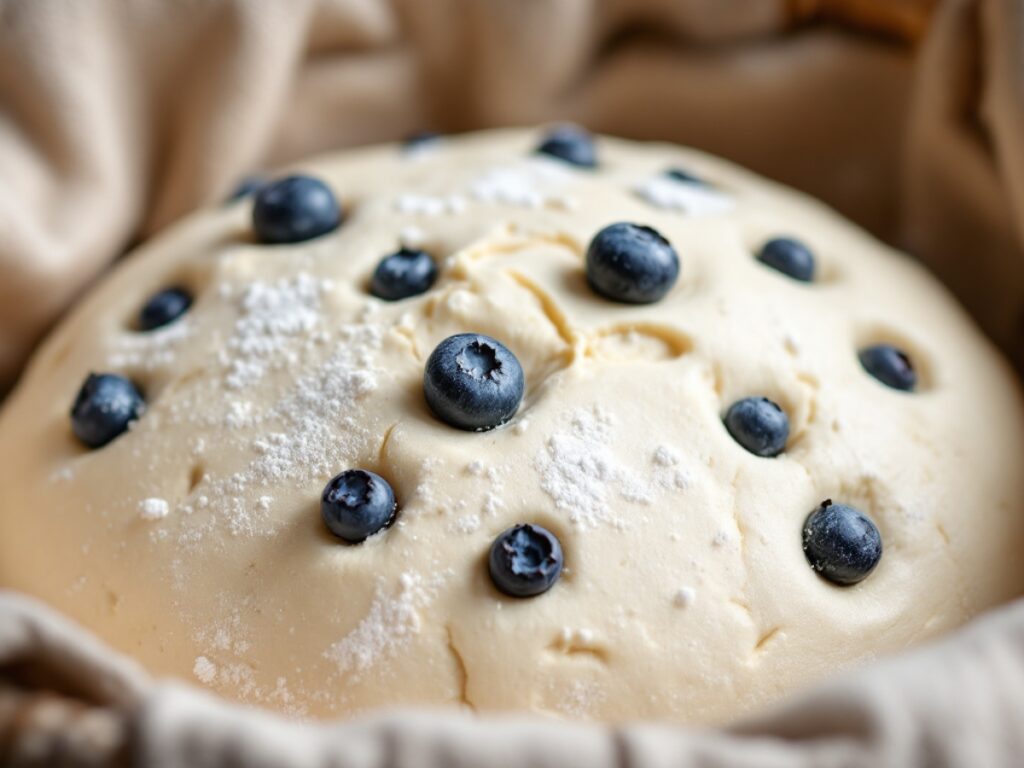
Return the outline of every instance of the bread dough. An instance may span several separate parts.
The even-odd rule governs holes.
[[[310,717],[343,715],[379,706],[444,704],[605,720],[662,717],[695,724],[728,720],[847,665],[920,642],[1019,592],[1024,582],[1024,413],[1014,377],[949,295],[919,267],[812,201],[695,150],[599,138],[600,168],[583,170],[531,154],[540,133],[515,130],[449,138],[410,152],[386,145],[311,161],[300,168],[329,182],[347,211],[339,230],[303,244],[267,246],[252,241],[249,199],[197,213],[139,249],[88,295],[41,349],[0,418],[0,584],[43,598],[158,674],[190,679],[231,698]],[[423,363],[439,340],[466,330],[494,336],[516,353],[526,372],[527,394],[513,422],[489,433],[459,432],[430,415],[422,396]],[[591,236],[614,220],[650,224],[680,253],[682,276],[664,300],[647,306],[618,305],[594,295],[583,278],[583,256]],[[858,507],[878,524],[885,548],[879,568],[854,588],[835,587],[810,569],[800,543],[803,520],[826,497]],[[566,569],[549,593],[520,601],[500,594],[487,577],[486,554],[496,534],[519,522],[539,523],[560,537]],[[401,504],[397,524],[359,545],[347,545],[326,532],[318,501],[326,480],[347,468],[367,468],[389,479]],[[92,452],[73,439],[67,411],[89,371],[125,373],[144,389],[149,409],[127,434]],[[730,403],[749,395],[767,395],[788,411],[792,429],[786,452],[771,460],[748,454],[727,434],[721,418]],[[388,304],[367,294],[368,281],[377,262],[404,242],[434,254],[442,273],[428,294]],[[922,381],[914,394],[886,389],[859,367],[857,349],[884,340],[908,351]],[[784,233],[813,247],[820,276],[801,284],[755,261],[760,243]],[[195,304],[180,321],[150,334],[133,331],[133,317],[153,292],[182,283],[195,292]],[[662,171],[682,167],[712,182],[714,190],[665,182]]]

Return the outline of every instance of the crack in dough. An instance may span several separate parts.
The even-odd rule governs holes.
[[[455,644],[452,629],[450,625],[446,625],[445,629],[447,646],[455,664],[457,680],[456,685],[459,692],[457,701],[471,710],[475,712],[477,708],[475,704],[469,699],[469,678],[467,666],[463,656]]]

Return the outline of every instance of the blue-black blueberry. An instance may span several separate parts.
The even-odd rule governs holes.
[[[868,576],[879,563],[882,553],[882,543],[880,533],[871,519],[855,508],[842,504],[835,504],[829,499],[821,503],[806,519],[803,529],[803,548],[807,559],[813,569],[830,582],[843,586],[856,584]]]
[[[402,148],[407,151],[419,149],[429,145],[438,143],[442,138],[442,134],[434,131],[424,130],[412,134],[405,138],[402,144]]]
[[[431,354],[425,366],[424,381],[424,392],[427,403],[436,416],[450,425],[463,430],[480,431],[491,429],[506,422],[515,415],[523,396],[525,385],[524,373],[516,356],[502,344],[491,337],[479,334],[465,333],[449,337],[440,343]]]
[[[321,498],[321,515],[324,523],[333,534],[349,543],[359,543],[391,524],[397,512],[397,505],[394,493],[389,483],[377,474],[363,469],[350,469],[339,474],[330,480],[324,488]]]
[[[193,300],[191,294],[185,289],[181,287],[171,287],[160,291],[151,296],[140,310],[137,323],[139,330],[144,331],[150,331],[167,325],[173,322],[183,315],[190,307]]]
[[[679,259],[673,247],[662,235],[651,227],[630,223],[620,222],[605,227],[595,235],[588,247],[585,266],[587,282],[595,292],[604,297],[621,303],[640,304],[654,303],[664,297],[676,282],[680,269]]]
[[[663,175],[676,181],[704,187],[711,186],[705,180],[686,170],[678,167],[674,167],[665,171]]]
[[[496,588],[507,595],[520,598],[536,596],[549,590],[560,576],[564,562],[562,548],[556,536],[540,525],[522,524],[508,529],[499,535],[492,544],[488,559],[490,576]]]
[[[309,176],[293,175],[266,184],[257,191],[252,212],[252,222],[256,237],[260,242],[270,244],[296,243],[314,238],[332,231],[340,224],[342,216],[340,206],[333,192],[323,181]]]
[[[78,392],[71,411],[71,421],[73,434],[85,445],[91,448],[98,448],[106,445],[128,429],[129,424],[140,417],[145,407],[143,395],[132,381],[121,375],[109,373],[94,374],[90,373]]]
[[[760,457],[775,457],[784,450],[789,434],[789,420],[785,411],[771,400],[765,397],[748,397],[735,402],[726,412],[724,423],[731,436],[746,450]]]
[[[758,261],[765,265],[798,281],[807,282],[812,282],[815,274],[815,259],[811,250],[803,243],[795,239],[786,237],[780,237],[766,241],[757,255]]]
[[[917,383],[917,376],[912,363],[908,356],[901,349],[889,344],[878,344],[861,349],[858,356],[863,368],[873,377],[883,384],[891,388],[903,391],[913,391]]]
[[[370,290],[373,295],[384,300],[395,301],[424,293],[431,288],[438,275],[438,268],[433,258],[423,250],[401,248],[400,250],[383,258],[376,268],[371,279]]]
[[[535,152],[550,156],[575,166],[586,168],[594,168],[597,164],[597,156],[595,144],[593,138],[589,132],[577,126],[568,125],[557,127],[548,133],[537,147]]]

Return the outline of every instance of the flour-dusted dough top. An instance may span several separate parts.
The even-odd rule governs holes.
[[[0,416],[0,584],[40,596],[158,673],[190,678],[225,695],[307,716],[339,715],[381,705],[458,703],[481,710],[516,709],[598,719],[665,717],[691,722],[723,721],[846,665],[935,635],[1024,587],[1024,412],[1011,374],[953,301],[925,272],[816,203],[693,150],[600,138],[595,171],[531,154],[540,132],[506,131],[440,140],[409,151],[386,145],[311,161],[301,169],[328,182],[345,208],[345,222],[331,234],[294,245],[260,245],[251,237],[250,198],[196,214],[140,249],[89,295],[42,349]],[[490,432],[459,432],[431,415],[422,395],[424,361],[441,340],[460,331],[488,334],[508,345],[524,367],[527,393],[513,422]],[[584,251],[596,231],[617,220],[652,225],[672,243],[682,264],[679,280],[663,300],[644,306],[617,304],[595,295],[584,279]],[[837,588],[810,569],[800,541],[804,519],[825,498],[855,506],[876,521],[885,547],[881,563],[860,585]],[[561,539],[566,568],[550,592],[518,601],[497,592],[487,574],[487,551],[497,534],[520,522],[541,524]],[[347,545],[326,531],[318,501],[327,479],[348,468],[371,469],[391,482],[401,510],[394,526],[358,545]],[[148,409],[126,434],[91,452],[72,438],[67,410],[89,371],[121,372],[144,390]],[[752,394],[770,397],[788,412],[792,433],[782,456],[762,459],[741,448],[721,423],[729,404]],[[377,262],[404,243],[433,254],[441,273],[429,293],[389,304],[366,290]],[[894,342],[909,353],[920,378],[916,393],[889,390],[863,371],[856,352],[874,342]],[[759,245],[778,234],[801,238],[817,256],[817,282],[802,284],[755,261]],[[196,302],[179,321],[149,334],[135,331],[132,320],[150,295],[173,284],[190,288]],[[669,167],[681,167],[711,182],[713,190],[665,179]]]

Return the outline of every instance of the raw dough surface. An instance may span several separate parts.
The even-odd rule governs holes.
[[[264,247],[251,240],[248,199],[194,215],[139,249],[85,299],[42,348],[0,417],[0,584],[41,597],[158,673],[189,678],[226,696],[312,718],[383,706],[441,703],[609,720],[657,717],[689,722],[723,722],[842,667],[931,637],[1020,592],[1024,582],[1024,411],[1012,374],[951,298],[922,269],[810,200],[697,151],[600,138],[600,168],[587,172],[531,155],[540,133],[515,130],[448,139],[410,152],[388,145],[311,161],[302,169],[330,182],[347,211],[339,230],[303,244]],[[493,335],[511,348],[527,372],[527,395],[514,422],[488,433],[457,432],[431,416],[421,396],[423,362],[440,339],[465,330]],[[583,277],[583,254],[594,232],[615,220],[651,224],[671,241],[682,259],[681,279],[664,300],[649,306],[620,306],[593,295]],[[824,497],[859,507],[878,523],[885,549],[879,568],[855,588],[834,587],[810,570],[801,547],[801,523]],[[521,601],[498,594],[488,578],[484,557],[495,535],[517,522],[538,522],[558,534],[566,553],[566,572],[547,594]],[[329,535],[319,517],[319,494],[330,476],[353,466],[374,470],[390,480],[402,508],[396,526],[356,547]],[[130,431],[100,450],[86,451],[71,435],[67,410],[90,370],[129,374],[145,391],[149,409]],[[786,452],[776,459],[760,459],[737,446],[720,421],[729,404],[747,395],[767,395],[787,409],[793,427]],[[391,304],[371,298],[365,287],[378,260],[405,242],[435,255],[442,273],[430,293]],[[856,349],[877,341],[897,342],[910,353],[922,379],[913,395],[887,389],[860,369]],[[759,264],[752,255],[763,241],[779,234],[798,236],[817,254],[820,279],[803,285]],[[132,330],[132,319],[151,293],[177,283],[193,289],[197,302],[179,322],[148,335]],[[716,185],[710,192],[659,177],[669,167],[684,167]]]

